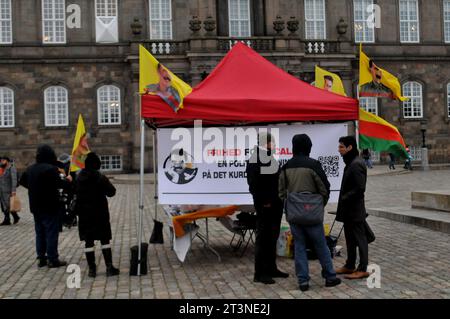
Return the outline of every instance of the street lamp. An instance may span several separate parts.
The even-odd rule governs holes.
[[[421,124],[420,128],[422,135],[422,148],[426,148],[425,136],[426,130],[426,122],[422,121]]]
[[[425,137],[427,123],[425,120],[420,122],[420,130],[422,134],[422,167],[424,170],[428,170],[429,168],[428,154],[428,150],[426,146]]]

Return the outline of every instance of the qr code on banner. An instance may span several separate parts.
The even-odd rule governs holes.
[[[339,156],[320,156],[319,155],[318,160],[321,164],[324,171],[327,177],[339,177]]]

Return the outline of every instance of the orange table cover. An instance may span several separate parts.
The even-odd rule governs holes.
[[[203,210],[196,211],[191,213],[181,215],[173,217],[172,219],[175,236],[178,237],[185,235],[185,232],[183,226],[187,223],[193,222],[194,220],[202,218],[215,217],[222,217],[226,216],[231,215],[238,210],[238,206],[233,205],[231,206],[214,208]]]

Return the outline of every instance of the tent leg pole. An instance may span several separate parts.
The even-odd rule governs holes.
[[[145,148],[145,121],[141,118],[141,129],[140,127],[141,135],[140,160],[140,180],[139,203],[139,213],[138,236],[138,260],[137,273],[139,277],[141,274],[141,257],[142,253],[141,249],[143,220],[144,202],[144,170]]]
[[[157,214],[158,216],[157,209],[158,196],[157,189],[157,169],[156,148],[156,144],[157,140],[156,135],[156,129],[155,131],[154,129],[152,138],[153,140],[153,151],[152,149],[153,157],[153,167],[154,187],[154,204],[155,216],[155,220],[157,220]]]

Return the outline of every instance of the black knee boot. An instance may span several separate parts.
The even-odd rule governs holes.
[[[5,216],[3,221],[0,225],[11,225],[10,219],[10,215],[9,211],[5,211],[7,212],[4,212],[4,216]]]
[[[92,251],[85,251],[85,253],[87,261],[89,267],[89,271],[88,276],[91,277],[96,277],[96,268],[95,257],[95,253],[94,248],[91,248]]]
[[[20,219],[20,217],[19,217],[17,212],[11,212],[11,214],[13,218],[13,223],[16,224],[17,224]]]
[[[111,248],[102,248],[102,252],[104,257],[106,268],[106,273],[108,277],[117,275],[120,273],[119,269],[118,269],[113,266],[112,259],[112,253]]]

